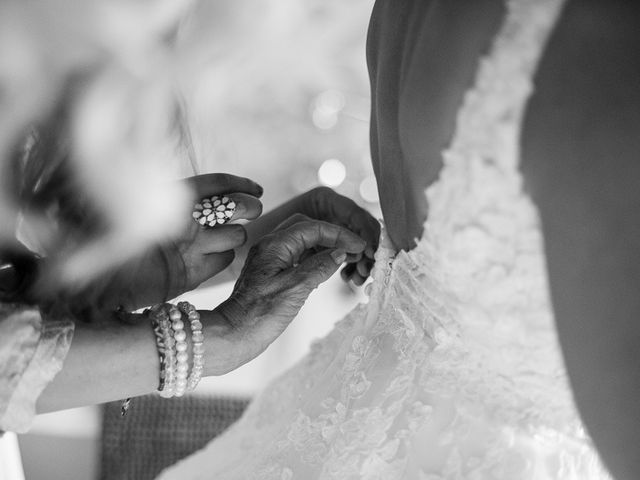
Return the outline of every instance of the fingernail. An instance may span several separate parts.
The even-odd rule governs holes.
[[[365,256],[366,256],[372,259],[374,258],[375,253],[373,249],[373,247],[369,246],[365,249]]]
[[[337,250],[333,250],[330,254],[333,259],[337,265],[341,265],[346,259],[347,255],[345,251],[340,249],[335,249]]]
[[[261,185],[257,185],[258,189],[258,197],[261,197],[263,195],[264,191],[263,187]]]

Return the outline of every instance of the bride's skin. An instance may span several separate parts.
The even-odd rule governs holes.
[[[605,463],[617,479],[635,479],[640,468],[640,409],[636,407],[640,393],[640,246],[640,108],[640,5],[626,1],[568,0],[537,71],[535,93],[528,105],[523,129],[521,167],[527,187],[541,216],[555,318],[577,405]],[[372,153],[387,230],[396,247],[409,249],[420,236],[428,210],[423,190],[437,178],[443,163],[439,153],[448,145],[454,130],[455,117],[465,92],[471,86],[479,57],[487,51],[504,15],[503,1],[490,0],[471,2],[429,1],[409,2],[402,8],[393,0],[379,0],[375,6],[368,55],[373,91]],[[403,15],[411,15],[411,21],[427,22],[427,37],[412,38],[401,54],[388,45],[401,45],[406,30],[389,27],[404,22]]]

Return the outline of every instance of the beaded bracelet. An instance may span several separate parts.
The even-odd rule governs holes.
[[[180,302],[177,307],[173,305],[167,305],[157,306],[148,311],[154,331],[160,362],[160,377],[158,389],[162,397],[167,398],[175,396],[183,396],[185,392],[194,390],[201,378],[204,370],[204,337],[200,315],[192,304],[185,302]],[[183,314],[187,316],[190,323],[193,355],[191,372],[189,374],[189,358]]]
[[[163,388],[158,388],[162,397],[167,398],[174,396],[176,387],[177,367],[177,357],[175,348],[176,342],[174,336],[170,318],[166,311],[166,306],[161,306],[160,308],[152,310],[158,323],[162,335],[164,347],[163,351],[159,351],[161,372],[160,373],[160,384],[164,383]],[[164,362],[161,360],[164,354]]]
[[[169,317],[171,321],[171,328],[173,332],[173,336],[175,341],[176,375],[175,389],[173,394],[179,397],[183,396],[186,391],[189,366],[188,363],[189,356],[187,351],[188,347],[186,340],[186,333],[184,329],[184,323],[182,319],[182,313],[177,307],[172,305],[169,310]]]
[[[158,305],[144,311],[148,315],[154,332],[160,367],[158,390],[163,398],[169,398],[174,396],[181,397],[188,391],[194,390],[201,378],[204,368],[204,337],[200,315],[193,305],[187,302],[181,302],[177,305]],[[191,371],[189,374],[189,358],[183,314],[187,316],[190,323],[192,343],[193,358]],[[132,400],[128,398],[123,401],[120,415],[125,416]]]
[[[168,316],[164,305],[158,305],[144,311],[148,317],[155,335],[156,347],[158,352],[160,368],[158,390],[162,396],[167,397],[173,396],[175,380],[175,354],[173,350],[174,341],[171,330]],[[123,401],[121,408],[121,415],[125,416],[130,406],[131,398],[128,398]]]
[[[193,360],[191,372],[187,381],[187,390],[191,391],[195,389],[201,378],[204,368],[205,363],[204,358],[205,349],[204,344],[204,335],[202,329],[202,324],[200,320],[200,315],[193,305],[187,302],[178,302],[178,308],[189,318],[192,337],[192,344]]]
[[[158,319],[155,314],[152,315],[150,310],[145,310],[145,314],[149,316],[155,336],[160,365],[159,384],[157,390],[159,391],[163,391],[165,386],[166,368],[166,347],[164,341],[165,336]]]

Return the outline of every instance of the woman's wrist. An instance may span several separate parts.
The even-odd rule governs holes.
[[[205,339],[205,363],[204,376],[217,376],[225,374],[245,363],[242,353],[242,334],[237,324],[230,320],[227,312],[234,311],[239,314],[240,310],[227,300],[213,310],[199,310]]]

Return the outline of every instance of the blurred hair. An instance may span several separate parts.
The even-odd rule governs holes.
[[[173,160],[171,123],[172,93],[177,60],[170,51],[180,20],[190,7],[191,0],[172,0],[111,2],[107,0],[27,2],[12,0],[0,4],[0,165],[0,301],[39,303],[64,302],[94,307],[111,303],[115,268],[135,257],[147,254],[154,242],[166,242],[182,228],[190,200],[186,186],[167,182],[172,172],[168,165]],[[155,253],[163,259],[168,273],[179,275],[183,265],[169,265],[167,251],[160,249]],[[130,278],[117,287],[123,295]],[[46,285],[42,291],[32,287]]]
[[[55,254],[55,246],[69,242],[80,243],[104,230],[105,226],[98,209],[94,208],[77,183],[70,160],[71,144],[69,121],[69,112],[72,99],[71,89],[67,90],[50,115],[38,124],[31,127],[19,141],[10,160],[10,168],[4,170],[11,174],[11,179],[4,184],[8,199],[17,207],[16,216],[44,219],[49,226],[48,231],[59,233],[58,238],[49,238],[48,251],[32,251],[17,238],[15,244],[0,246],[0,261],[5,267],[4,284],[0,290],[0,300],[7,302],[28,303],[38,303],[43,300],[34,295],[33,288],[43,270],[43,264]],[[52,298],[56,296],[52,289]]]
[[[43,121],[31,128],[20,142],[11,158],[11,180],[6,184],[9,195],[18,208],[17,215],[45,219],[54,235],[46,245],[44,251],[32,251],[17,239],[15,244],[0,246],[0,265],[6,265],[5,275],[0,276],[0,301],[31,304],[37,304],[50,314],[70,316],[90,322],[98,317],[93,314],[98,311],[115,310],[122,305],[113,301],[118,297],[126,305],[135,277],[135,259],[128,264],[131,268],[128,275],[117,275],[115,268],[82,285],[48,285],[45,290],[34,291],[34,287],[41,282],[47,265],[53,263],[59,246],[67,244],[82,245],[106,233],[109,229],[105,216],[83,189],[77,177],[72,160],[70,118],[73,96],[70,91],[63,95],[54,111]],[[164,268],[166,276],[176,281],[184,276],[185,265],[176,263],[176,256],[168,253],[174,246],[170,241],[163,246],[155,246],[148,252],[159,260],[154,263]],[[168,284],[164,292],[164,301],[168,300],[170,290]]]
[[[61,97],[57,106],[50,115],[37,125],[33,126],[26,136],[13,159],[13,166],[15,191],[11,192],[22,214],[34,213],[45,216],[60,227],[60,231],[70,237],[59,241],[81,240],[98,234],[106,228],[103,217],[80,187],[71,160],[70,110],[73,98],[70,87]]]

